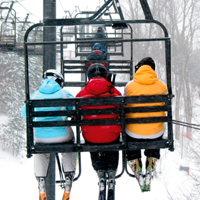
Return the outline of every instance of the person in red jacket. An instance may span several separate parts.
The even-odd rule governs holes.
[[[92,60],[90,61],[101,60],[105,62],[101,63],[102,65],[107,66],[108,66],[108,63],[104,61],[108,60],[107,59],[106,52],[102,51],[102,45],[99,43],[95,43],[93,47],[93,51],[87,58],[88,61],[89,61]],[[93,62],[88,62],[87,64],[87,66],[92,66],[90,65],[94,64],[94,62],[92,63]]]
[[[84,89],[83,89],[75,96],[78,97],[88,98],[93,97],[108,97],[121,96],[121,94],[115,87],[114,89],[114,84],[108,81],[108,71],[106,67],[99,63],[95,63],[89,67],[87,73],[89,81],[87,83]],[[99,187],[100,191],[106,188],[106,177],[108,177],[108,189],[114,189],[115,181],[115,176],[117,169],[118,165],[119,153],[118,151],[102,151],[100,152],[90,152],[91,156],[92,165],[97,174],[99,178]],[[81,126],[83,136],[87,144],[91,143],[101,145],[99,144],[118,143],[120,134],[122,129],[121,130],[121,125],[96,125],[92,126]],[[119,118],[119,114],[108,114],[104,115],[91,115],[83,116],[83,120],[86,119],[114,118]],[[104,106],[82,106],[81,109],[103,108],[114,108],[119,106],[117,105],[106,105]]]

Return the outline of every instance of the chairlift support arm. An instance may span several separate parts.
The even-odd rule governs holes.
[[[141,5],[146,19],[149,20],[153,20],[153,17],[151,11],[147,2],[147,0],[140,0]]]
[[[21,30],[21,31],[25,30],[24,27],[25,29],[25,24],[29,21],[27,21],[30,14],[28,12],[24,21],[23,20],[23,24]]]
[[[14,3],[13,1],[12,4],[11,4],[6,17],[5,22],[7,22],[9,15],[13,7]]]
[[[124,20],[124,17],[121,9],[120,4],[118,0],[114,0],[116,1],[116,5],[118,12],[120,16],[120,19],[123,20]]]

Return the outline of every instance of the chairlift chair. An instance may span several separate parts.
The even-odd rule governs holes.
[[[171,56],[170,45],[171,45],[167,30],[164,25],[152,18],[148,5],[146,0],[140,0],[144,13],[147,11],[145,20],[123,20],[112,22],[114,21],[98,21],[91,19],[74,18],[72,19],[56,19],[46,20],[42,23],[36,24],[30,27],[27,31],[24,38],[25,56],[25,88],[27,116],[27,157],[30,158],[32,154],[45,153],[74,152],[87,152],[107,150],[110,151],[123,151],[123,169],[119,176],[123,173],[124,169],[127,171],[126,166],[125,150],[150,148],[166,148],[172,151],[174,151],[172,121],[172,112],[171,103],[173,96],[171,86]],[[53,44],[57,45],[70,44],[84,44],[91,43],[91,39],[68,41],[56,41],[28,42],[28,36],[33,29],[40,27],[54,27],[73,26],[88,25],[95,26],[99,24],[114,25],[119,28],[121,25],[122,29],[126,25],[131,27],[131,24],[140,24],[151,23],[155,24],[163,30],[164,37],[154,38],[134,38],[132,35],[129,39],[119,38],[107,38],[105,41],[109,43],[131,43],[131,47],[134,42],[146,42],[163,41],[164,43],[165,59],[166,67],[168,94],[164,95],[148,96],[118,97],[113,97],[97,98],[89,98],[85,99],[79,98],[66,99],[32,100],[30,98],[29,71],[29,56],[28,47],[34,45],[44,45]],[[121,124],[122,130],[121,140],[118,144],[94,145],[89,145],[81,142],[80,137],[81,132],[80,126],[93,125],[113,124]],[[167,123],[167,128],[168,132],[166,138],[160,141],[154,142],[141,142],[143,143],[132,142],[126,143],[125,123],[154,123],[158,122],[163,122]],[[52,127],[54,126],[72,126],[76,127],[76,141],[72,144],[35,144],[33,134],[34,127]],[[141,118],[127,119],[125,117],[126,112],[155,112],[158,111],[164,111],[168,114],[164,117]],[[121,119],[84,120],[81,120],[81,116],[95,114],[100,115],[108,113],[116,113],[121,115]],[[69,117],[76,116],[76,119],[73,118],[69,121],[58,121],[46,122],[34,121],[35,117],[61,116],[60,115]],[[59,111],[37,112],[35,108],[40,107],[44,107],[67,106],[74,106],[74,110]],[[81,110],[79,106],[104,105],[108,105],[113,104],[121,105],[120,109],[109,109]],[[126,104],[133,103],[148,103],[157,102],[165,102],[165,105],[157,107],[158,106],[148,107],[140,107],[129,109],[126,108]],[[78,64],[77,69],[83,69],[85,65],[86,60],[73,60],[68,63],[73,71],[73,66],[69,64]],[[72,87],[83,86],[85,82],[78,85],[78,81],[69,83],[65,82],[64,86]],[[62,72],[65,73],[67,60],[61,60],[61,64]],[[117,66],[111,58],[108,62],[109,62],[108,68]],[[133,69],[133,59],[131,54],[131,59],[127,62]],[[84,70],[80,70],[75,73],[80,73]],[[130,69],[129,73],[133,73],[132,69]],[[125,83],[122,84],[118,86],[125,86]],[[132,80],[133,74],[130,77]]]

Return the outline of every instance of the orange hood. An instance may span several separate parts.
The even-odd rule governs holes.
[[[134,81],[140,84],[145,85],[151,85],[157,82],[158,81],[159,81],[157,77],[157,75],[153,69],[148,65],[144,65],[138,69],[134,77]]]

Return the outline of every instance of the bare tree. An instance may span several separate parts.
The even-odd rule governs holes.
[[[197,47],[196,42],[198,31],[200,26],[199,23],[200,15],[199,11],[200,4],[200,0],[182,0],[178,1],[170,0],[167,1],[163,0],[148,0],[154,19],[162,22],[167,28],[172,40],[172,76],[173,90],[175,95],[174,104],[174,119],[181,120],[191,123],[193,114],[192,103],[193,97],[191,91],[191,79],[189,75],[190,69],[191,57],[193,53]],[[161,46],[158,42],[155,46],[151,46],[147,43],[144,45],[139,45],[135,46],[134,57],[139,58],[139,59],[147,54],[155,58],[156,61],[162,66],[163,64],[162,60],[163,60],[161,52],[162,51]],[[142,12],[139,3],[139,1],[127,0],[126,3],[122,3],[124,12],[127,18],[134,19],[141,18],[141,14]],[[150,37],[161,34],[161,33],[152,26],[148,30],[146,25],[146,29],[136,28],[134,30],[134,35]],[[175,129],[176,139],[179,139],[181,131],[183,131],[180,126],[176,126]],[[157,72],[159,75],[163,74],[163,70]],[[191,128],[187,128],[186,132],[191,132]]]
[[[0,135],[0,140],[2,148],[6,151],[10,152],[14,155],[18,155],[25,147],[25,122],[21,116],[21,109],[24,103],[25,97],[24,87],[25,82],[24,69],[24,58],[22,54],[21,56],[16,53],[10,53],[8,54],[0,53],[1,67],[1,71],[0,75],[1,79],[0,88],[1,103],[0,107],[1,113],[8,117],[8,123],[2,127],[2,131]],[[38,80],[42,79],[41,76],[42,72],[42,68],[41,64],[42,62],[40,57],[31,59],[32,67],[30,68],[30,72],[34,78],[30,79],[30,83],[33,89],[31,90],[38,88],[39,84]]]

